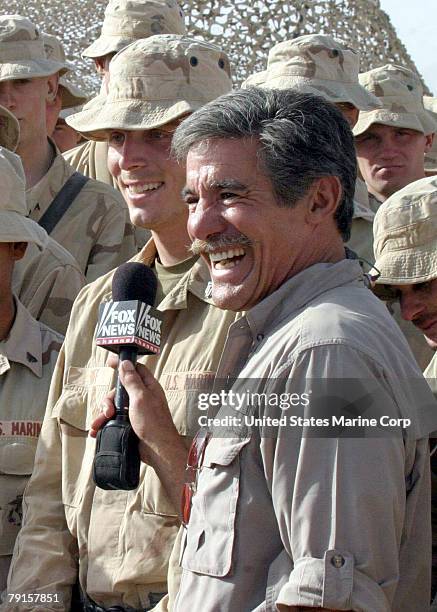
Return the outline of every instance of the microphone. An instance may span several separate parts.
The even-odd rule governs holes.
[[[157,289],[157,280],[152,270],[144,264],[129,262],[118,267],[114,274],[112,284],[112,293],[113,301],[101,304],[99,310],[99,319],[96,335],[96,344],[111,351],[119,354],[120,362],[127,359],[135,365],[138,354],[158,354],[161,342],[161,328],[162,324],[161,313],[153,307]],[[116,415],[98,432],[93,469],[93,478],[96,485],[105,490],[123,489],[130,490],[137,488],[139,483],[140,461],[137,437],[130,424],[128,411],[129,403],[128,394],[117,376],[116,391],[114,400]]]

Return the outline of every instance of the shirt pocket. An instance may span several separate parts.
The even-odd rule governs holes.
[[[80,368],[71,366],[68,371],[63,391],[52,411],[52,417],[58,420],[62,441],[62,498],[64,505],[76,507],[81,503],[87,484],[92,481],[92,468],[95,450],[95,439],[89,437],[88,432],[92,422],[100,412],[102,400],[113,386],[115,374],[113,369],[108,367]]]
[[[238,439],[212,438],[207,444],[196,493],[193,497],[190,520],[183,542],[181,556],[181,564],[184,569],[216,577],[228,576],[232,566],[232,557],[235,535],[235,521],[240,488],[240,454],[251,438]]]
[[[22,523],[22,496],[26,485],[33,470],[37,441],[37,437],[4,436],[0,437],[0,556],[12,554],[15,540]]]

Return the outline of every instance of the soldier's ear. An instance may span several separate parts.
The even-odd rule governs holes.
[[[12,256],[14,261],[17,261],[23,258],[25,254],[27,247],[28,242],[15,242],[13,243],[12,244]]]
[[[55,74],[48,77],[47,78],[47,102],[53,102],[55,101],[58,90],[59,84],[59,77],[58,73]]]

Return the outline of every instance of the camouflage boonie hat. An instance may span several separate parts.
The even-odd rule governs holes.
[[[27,218],[28,212],[25,193],[25,175],[20,157],[5,148],[0,147],[0,182],[1,186],[0,199],[0,242],[33,242],[43,247],[40,230],[37,223]]]
[[[0,15],[0,81],[42,77],[50,76],[58,72],[63,75],[68,69],[65,63],[47,59],[45,51],[43,39],[37,27],[26,18],[18,15]]]
[[[318,34],[301,36],[291,40],[284,41],[274,46],[269,52],[267,69],[248,78],[242,87],[257,86],[264,88],[291,89],[320,96],[332,103],[352,103],[357,109],[368,110],[377,108],[381,105],[376,97],[365,90],[358,82],[359,66],[359,53],[338,42],[332,37]]]
[[[229,91],[232,85],[229,58],[218,46],[185,36],[175,35],[160,35],[134,42],[116,55],[110,63],[108,91],[87,104],[82,112],[67,118],[67,123],[88,138],[96,140],[106,140],[107,130],[145,130],[159,127],[196,110],[212,100]]]
[[[186,34],[186,29],[183,11],[176,0],[110,0],[105,10],[105,14],[100,37],[95,41],[82,53],[83,57],[97,58],[112,53],[116,53],[136,40],[147,38],[154,35],[167,34]]]
[[[11,151],[15,151],[19,141],[20,130],[18,121],[15,116],[4,107],[0,105],[0,147],[5,147]]]
[[[62,109],[65,109],[81,105],[87,101],[88,97],[84,92],[67,80],[66,76],[61,76],[59,80],[59,84],[62,100]],[[57,37],[43,32],[42,35],[47,59],[54,60],[65,65],[69,72],[75,70],[74,65],[66,60],[65,52],[61,42]]]
[[[377,96],[382,104],[382,108],[367,112],[360,112],[358,121],[353,130],[355,136],[362,134],[374,123],[414,130],[427,135],[436,131],[437,125],[423,106],[423,88],[418,76],[411,70],[400,66],[388,64],[359,75],[360,83],[370,92]]]
[[[425,155],[425,171],[430,172],[437,172],[437,139],[435,136],[431,149]],[[433,120],[437,123],[437,98],[429,96],[424,96],[423,101],[425,109],[430,113]]]
[[[389,285],[396,284],[414,284],[428,281],[437,277],[437,177],[427,177],[412,183],[392,195],[381,205],[376,214],[373,225],[375,261],[375,269],[381,273],[376,283]]]

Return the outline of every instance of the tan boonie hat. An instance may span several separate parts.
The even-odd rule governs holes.
[[[381,205],[376,214],[373,225],[375,261],[375,269],[381,273],[376,283],[389,285],[396,284],[414,284],[428,281],[437,277],[437,177],[427,177],[412,183],[392,195]]]
[[[101,95],[88,103],[82,112],[67,118],[67,123],[88,138],[96,140],[106,140],[108,130],[145,130],[159,127],[196,110],[212,100],[229,91],[232,86],[229,58],[218,46],[185,36],[168,34],[152,37],[134,42],[116,55],[110,63],[108,91],[106,95]]]
[[[81,105],[87,101],[88,97],[84,92],[67,80],[66,76],[61,76],[59,80],[59,86],[62,98],[62,109],[70,108]],[[75,70],[75,66],[71,63],[67,61],[64,49],[60,40],[55,36],[46,33],[42,33],[45,50],[47,58],[61,63],[67,68],[69,72]]]
[[[359,66],[359,53],[338,42],[332,37],[318,34],[301,36],[291,40],[283,41],[275,46],[269,51],[267,69],[248,78],[242,86],[257,86],[265,88],[292,89],[321,96],[333,103],[352,103],[357,109],[367,110],[378,108],[380,103],[375,96],[367,92],[358,82]]]
[[[42,77],[50,76],[58,72],[63,75],[68,69],[64,63],[47,59],[43,40],[37,27],[26,18],[19,15],[0,15],[0,81]]]
[[[433,142],[431,149],[425,155],[425,171],[437,173],[437,139],[435,136]],[[437,98],[429,96],[424,96],[423,101],[425,109],[430,113],[432,118],[437,125]]]
[[[20,157],[5,148],[0,147],[0,182],[1,186],[0,197],[0,242],[33,242],[43,247],[40,230],[35,232],[35,225],[38,229],[37,223],[25,217],[28,213],[25,192],[25,177],[23,168]]]
[[[355,136],[362,134],[374,123],[414,130],[426,134],[436,132],[437,126],[423,105],[423,88],[419,78],[414,72],[401,66],[388,64],[359,75],[360,83],[370,92],[379,98],[382,104],[382,108],[367,112],[360,112],[358,121],[353,130]]]
[[[4,107],[0,105],[0,147],[5,147],[11,151],[15,151],[19,141],[20,131],[18,119]]]
[[[95,41],[82,53],[83,57],[97,58],[112,53],[116,53],[136,40],[147,38],[154,35],[165,34],[186,34],[186,29],[183,11],[176,0],[110,0],[106,8],[100,37]]]

